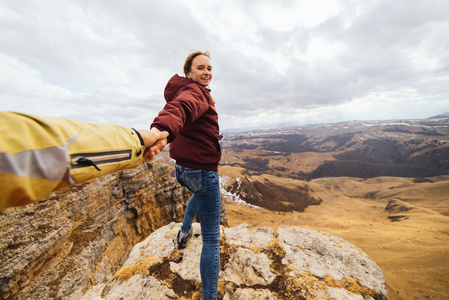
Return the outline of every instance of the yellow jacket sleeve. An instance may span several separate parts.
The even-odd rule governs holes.
[[[0,210],[13,206],[24,205],[39,199],[58,189],[82,182],[119,170],[133,168],[142,163],[144,148],[143,143],[138,132],[131,128],[114,125],[98,124],[71,120],[63,118],[40,117],[32,115],[9,112],[0,112]]]

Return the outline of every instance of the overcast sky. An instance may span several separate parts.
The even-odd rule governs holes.
[[[131,126],[137,129],[147,128],[164,105],[163,90],[169,78],[176,73],[181,74],[185,58],[192,50],[209,50],[212,57],[214,76],[210,87],[217,104],[221,129],[271,127],[279,125],[322,123],[350,120],[367,120],[413,118],[425,118],[449,111],[449,0],[369,0],[353,1],[319,0],[309,1],[279,0],[207,0],[161,0],[113,0],[0,0],[0,111],[8,110],[94,122]]]

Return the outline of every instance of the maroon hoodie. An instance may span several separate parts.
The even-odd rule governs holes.
[[[222,137],[219,133],[218,116],[213,100],[208,89],[192,80],[175,74],[168,82],[165,89],[164,96],[167,103],[164,108],[154,120],[151,126],[169,132],[168,142],[170,143],[170,157],[176,160],[177,164],[188,168],[217,171],[221,155],[221,151],[219,141]]]

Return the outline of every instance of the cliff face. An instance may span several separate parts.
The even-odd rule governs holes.
[[[167,166],[156,161],[142,165],[135,169],[113,173],[92,181],[53,193],[45,199],[27,206],[9,209],[0,213],[0,299],[65,299],[68,295],[77,299],[93,285],[109,280],[123,263],[132,247],[145,238],[153,231],[173,221],[181,221],[190,193],[179,185],[169,174]]]

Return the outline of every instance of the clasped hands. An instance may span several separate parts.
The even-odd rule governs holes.
[[[145,130],[138,130],[143,140],[145,145],[145,149],[143,157],[144,159],[151,160],[164,149],[167,144],[167,138],[169,134],[167,131],[161,131],[154,127],[149,130],[143,129]]]

